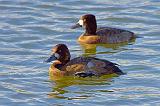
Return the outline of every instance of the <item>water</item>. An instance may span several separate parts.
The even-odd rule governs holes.
[[[0,106],[64,106],[62,105],[69,106],[75,105],[82,106],[90,105],[94,106],[99,105],[109,105],[119,106],[130,105],[159,106],[160,104],[160,57],[160,13],[160,1],[158,0],[114,0],[94,0],[90,1],[82,0],[0,0]],[[63,43],[67,44],[72,54],[72,58],[81,55],[89,55],[109,60],[117,63],[121,65],[120,68],[127,74],[118,77],[77,79],[77,80],[70,78],[58,81],[51,81],[48,75],[48,67],[51,65],[42,62],[48,55],[52,46],[59,43]],[[108,26],[126,29],[135,32],[140,37],[130,44],[126,44],[122,46],[110,47],[106,48],[102,46],[97,47],[97,52],[95,48],[89,52],[86,49],[86,54],[83,49],[76,41],[77,37],[84,31],[80,29],[73,30],[68,27],[72,26],[77,21],[80,16],[87,13],[95,14],[97,18],[97,22],[99,26]]]

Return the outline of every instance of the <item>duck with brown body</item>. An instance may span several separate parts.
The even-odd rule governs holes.
[[[52,52],[50,57],[45,61],[48,62],[52,62],[52,63],[49,69],[49,74],[55,76],[61,77],[66,76],[75,76],[84,77],[99,76],[111,74],[115,74],[120,75],[124,73],[117,67],[117,64],[111,62],[103,59],[100,59],[92,57],[77,57],[73,59],[70,59],[70,54],[69,50],[65,44],[58,44],[52,48]]]
[[[133,32],[121,29],[116,28],[106,27],[97,28],[96,17],[94,15],[90,14],[88,14],[81,16],[80,19],[76,25],[72,26],[72,29],[79,28],[77,27],[82,27],[86,30],[85,31],[78,39],[78,40],[80,43],[93,44],[100,44],[98,43],[105,44],[112,44],[125,42],[129,42],[134,39],[136,38],[136,36]]]

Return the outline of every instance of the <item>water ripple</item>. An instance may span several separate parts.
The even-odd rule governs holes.
[[[135,1],[127,0],[94,0],[90,1],[82,0],[44,0],[29,1],[27,0],[1,0],[0,3],[0,59],[0,105],[6,106],[11,105],[55,105],[104,105],[104,104],[117,106],[122,105],[160,105],[160,87],[159,83],[160,55],[159,51],[160,41],[159,32],[160,22],[160,2],[157,0],[133,0]],[[120,68],[127,74],[122,76],[111,78],[101,78],[77,80],[70,79],[63,81],[49,81],[48,70],[49,64],[43,63],[43,61],[48,55],[52,46],[58,43],[64,43],[68,45],[73,58],[82,55],[92,55],[96,57],[106,59],[114,62],[120,64]],[[83,52],[83,48],[76,42],[77,37],[84,31],[80,29],[73,30],[69,27],[76,23],[81,14],[91,13],[96,15],[98,26],[108,26],[122,28],[135,32],[140,38],[136,39],[136,41],[131,44],[118,46],[113,48],[101,47],[94,48],[93,53]]]

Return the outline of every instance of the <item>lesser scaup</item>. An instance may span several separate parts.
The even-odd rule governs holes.
[[[123,73],[117,66],[117,64],[111,62],[103,59],[99,59],[94,57],[77,57],[73,59],[70,60],[70,53],[66,45],[64,44],[58,44],[52,48],[52,52],[50,57],[45,61],[48,62],[52,62],[52,64],[49,69],[49,74],[51,74],[57,76],[77,76],[81,77],[96,76],[100,76],[105,75],[112,74],[114,73],[118,75],[123,74]]]
[[[105,43],[112,44],[116,43],[129,42],[131,40],[136,38],[135,34],[132,32],[125,30],[116,28],[106,27],[97,28],[97,25],[95,16],[91,14],[87,14],[82,16],[81,15],[80,19],[76,25],[72,26],[72,30],[73,29],[80,27],[82,27],[86,30],[85,31],[78,39],[78,40],[80,43],[93,44],[99,44],[97,43],[107,44]]]

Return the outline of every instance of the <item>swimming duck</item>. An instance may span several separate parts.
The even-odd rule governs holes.
[[[79,42],[81,43],[92,44],[96,44],[100,43],[105,44],[107,43],[112,44],[116,43],[129,42],[131,40],[136,38],[135,34],[132,32],[126,30],[114,28],[109,27],[105,27],[97,28],[96,17],[94,15],[90,14],[88,14],[81,16],[80,19],[76,25],[72,26],[72,30],[73,29],[80,27],[82,27],[86,30],[85,31],[78,39]]]
[[[83,77],[100,76],[105,75],[112,74],[114,73],[118,75],[123,74],[123,73],[117,66],[117,64],[111,62],[106,60],[100,59],[93,57],[77,57],[73,59],[70,60],[70,54],[69,50],[65,44],[58,44],[52,48],[51,56],[46,60],[44,61],[48,62],[52,62],[52,63],[49,69],[49,75],[60,76],[76,76]]]

